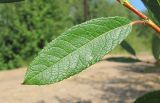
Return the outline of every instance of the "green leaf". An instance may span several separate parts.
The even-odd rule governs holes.
[[[125,63],[133,63],[142,62],[142,61],[136,58],[128,57],[112,57],[105,59],[110,62],[114,62]]]
[[[159,14],[160,8],[160,0],[142,0],[142,1],[146,6],[147,7],[150,14],[153,20],[159,24],[160,24],[160,12]]]
[[[155,59],[160,60],[160,38],[158,36],[154,36],[152,42],[152,51],[155,58]]]
[[[7,3],[16,2],[25,1],[23,0],[0,0],[0,3]]]
[[[137,99],[134,103],[160,103],[160,91],[154,91],[149,93],[148,93],[141,97]]]
[[[157,1],[160,6],[160,0],[157,0]]]
[[[157,1],[160,6],[160,0],[157,0]]]
[[[102,57],[114,49],[114,47],[121,43],[127,36],[131,31],[132,25],[131,25],[129,20],[121,17],[112,17],[108,18],[102,18],[94,19],[89,21],[73,27],[65,32],[60,36],[47,45],[38,55],[29,66],[29,67],[26,74],[25,79],[23,84],[34,85],[42,85],[55,83],[61,81],[82,71],[88,67],[92,65],[101,60]]]
[[[132,46],[126,41],[125,40],[121,43],[121,47],[127,51],[129,53],[135,56],[136,56],[136,53]]]

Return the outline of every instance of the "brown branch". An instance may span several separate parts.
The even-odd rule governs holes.
[[[129,2],[124,1],[123,4],[124,6],[133,12],[140,17],[140,18],[145,20],[147,25],[148,25],[153,28],[153,29],[159,33],[160,33],[160,27],[158,26],[151,20],[145,15],[132,6]],[[120,2],[122,1],[118,0],[116,1]]]

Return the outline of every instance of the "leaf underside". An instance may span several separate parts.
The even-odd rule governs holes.
[[[129,20],[121,17],[112,17],[108,18],[102,18],[94,19],[89,21],[73,27],[65,32],[60,36],[47,45],[30,64],[26,74],[25,79],[23,84],[32,85],[43,85],[55,83],[61,81],[82,71],[93,64],[101,60],[102,57],[112,50],[117,45],[121,43],[127,36],[131,30],[132,27]]]

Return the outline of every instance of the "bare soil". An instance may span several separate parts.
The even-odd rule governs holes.
[[[137,97],[141,96],[147,92],[160,89],[160,67],[156,67],[152,64],[148,63],[137,63],[133,62],[127,63],[122,63],[110,62],[106,61],[106,58],[110,58],[110,56],[107,56],[100,62],[92,66],[79,74],[54,85],[40,86],[31,86],[21,85],[26,69],[27,68],[23,68],[10,71],[1,71],[0,74],[0,103],[132,103]],[[140,57],[146,61],[153,61],[153,58],[150,56],[142,56]]]

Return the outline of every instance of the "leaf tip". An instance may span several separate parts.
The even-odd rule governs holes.
[[[20,84],[25,85],[29,85],[31,83],[27,82],[27,80],[26,79]]]

